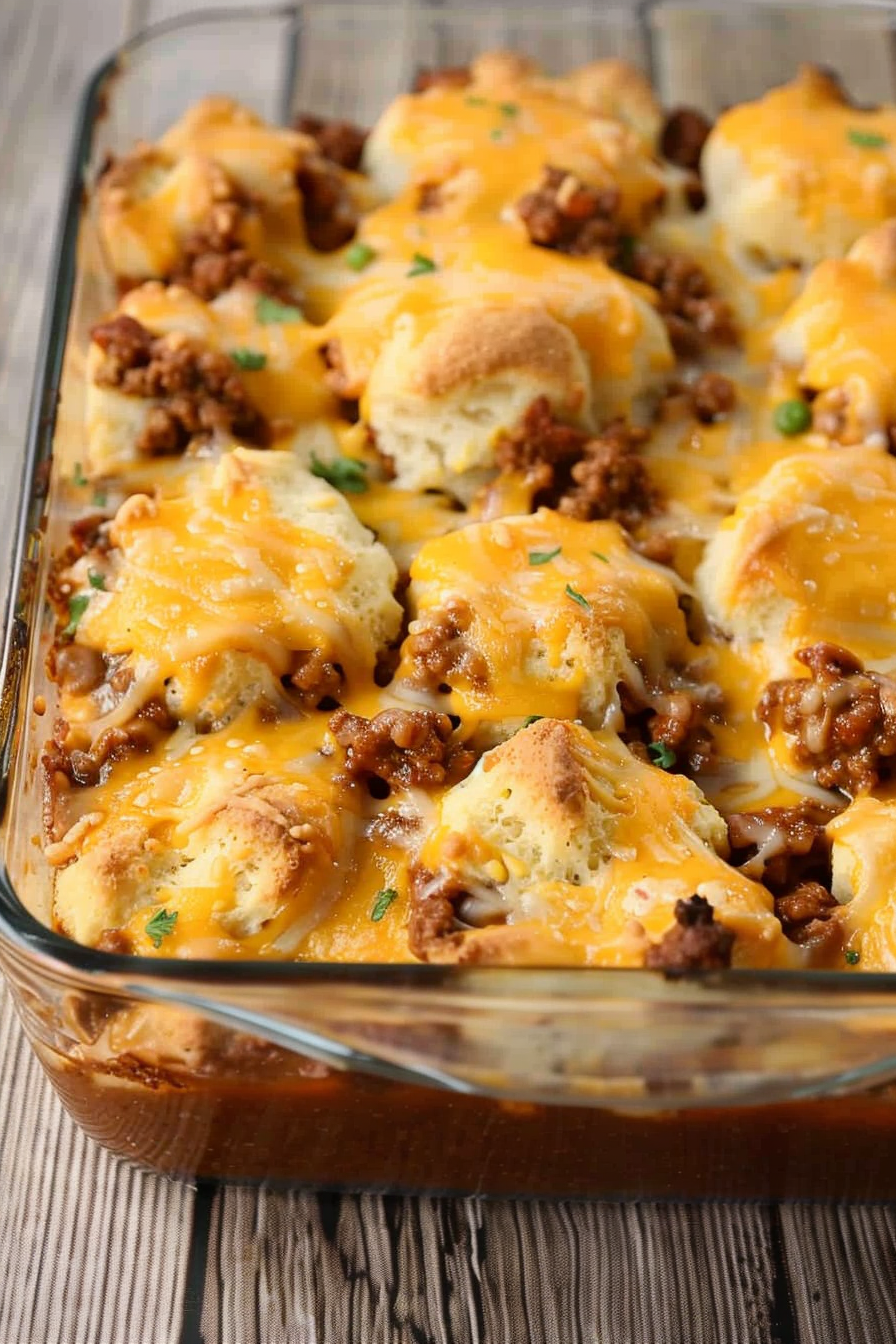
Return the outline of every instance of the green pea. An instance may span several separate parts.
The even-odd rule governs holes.
[[[780,403],[775,409],[773,418],[775,427],[782,435],[793,436],[805,432],[811,424],[812,418],[809,406],[803,401],[799,399],[792,399]]]

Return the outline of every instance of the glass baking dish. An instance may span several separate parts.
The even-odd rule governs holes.
[[[5,807],[0,905],[0,959],[29,1039],[68,1109],[87,1132],[120,1154],[165,1172],[229,1178],[264,1178],[337,1187],[537,1194],[896,1197],[896,1169],[888,1158],[896,1132],[896,976],[730,971],[667,979],[654,972],[626,970],[460,969],[431,966],[229,963],[124,957],[79,946],[49,930],[50,884],[39,849],[38,754],[48,726],[32,709],[44,687],[43,656],[51,628],[44,598],[49,552],[64,523],[58,483],[78,453],[87,330],[114,301],[91,219],[89,186],[105,156],[159,133],[196,99],[211,92],[232,94],[272,120],[285,121],[299,108],[369,123],[421,66],[457,65],[489,46],[514,46],[556,71],[602,55],[621,56],[650,71],[664,104],[691,103],[711,113],[788,77],[800,59],[835,66],[863,101],[893,98],[896,6],[651,5],[617,10],[433,9],[311,5],[229,11],[162,25],[131,42],[102,66],[86,89],[78,118],[30,424],[4,646],[0,767]]]

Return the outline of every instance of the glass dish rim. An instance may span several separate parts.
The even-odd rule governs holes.
[[[521,977],[581,988],[589,980],[648,983],[667,979],[735,993],[769,989],[799,1001],[818,992],[865,999],[896,993],[896,972],[849,973],[842,970],[773,970],[749,968],[687,972],[664,978],[663,972],[624,967],[464,966],[385,962],[352,963],[156,957],[108,952],[76,943],[41,922],[19,899],[5,860],[0,860],[0,953],[14,951],[94,981],[134,982],[158,980],[185,984],[299,984],[313,980],[387,986],[460,986]],[[78,100],[48,272],[12,538],[12,557],[0,659],[0,823],[5,823],[9,780],[19,723],[27,711],[21,684],[22,655],[31,634],[20,612],[28,592],[28,548],[42,512],[41,470],[52,461],[58,395],[77,272],[77,249],[85,182],[96,124],[102,115],[107,83],[131,54],[172,32],[250,20],[298,22],[302,12],[328,8],[317,0],[297,0],[293,3],[252,4],[190,12],[147,25],[101,60],[85,81]],[[405,4],[391,3],[340,5],[338,19],[389,17],[409,21],[480,23],[494,13],[450,6],[423,10],[414,18]],[[624,22],[646,30],[653,12],[675,9],[730,14],[726,0],[640,0],[634,5],[612,5],[599,11],[600,23]],[[842,19],[848,10],[890,13],[896,25],[896,0],[860,0],[853,6],[830,0],[747,0],[757,18],[776,7],[830,11]],[[544,13],[502,4],[503,13],[524,25],[545,27]],[[563,6],[569,16],[596,17],[589,5]]]

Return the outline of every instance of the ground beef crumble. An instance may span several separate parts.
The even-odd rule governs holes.
[[[300,298],[284,275],[254,258],[241,242],[241,230],[247,206],[239,197],[214,204],[203,224],[184,238],[178,263],[168,277],[169,281],[186,287],[204,301],[209,303],[239,280],[245,281],[257,290],[284,303],[296,305]]]
[[[347,184],[338,166],[321,155],[309,155],[298,170],[296,181],[302,195],[302,209],[307,238],[313,248],[322,252],[334,251],[352,239],[357,228],[358,215]]]
[[[756,713],[773,730],[782,730],[793,738],[793,753],[798,763],[812,768],[818,783],[825,788],[838,789],[851,796],[864,793],[891,774],[896,753],[896,681],[882,674],[865,671],[863,663],[846,649],[825,642],[799,650],[795,657],[811,671],[808,678],[781,679],[767,684]]]
[[[382,711],[370,720],[343,710],[336,711],[328,724],[337,742],[345,751],[344,772],[349,779],[360,781],[379,781],[388,788],[430,787],[454,783],[468,774],[475,761],[474,752],[452,740],[453,726],[448,715],[426,710],[408,710],[393,708]]]
[[[638,241],[625,231],[619,217],[621,198],[617,187],[592,188],[568,170],[547,165],[537,188],[520,198],[515,209],[533,244],[573,255],[598,255],[621,271],[657,291],[659,308],[676,354],[689,358],[698,358],[708,345],[730,346],[737,343],[738,335],[732,307],[716,294],[702,266],[687,256],[665,254]],[[692,204],[700,205],[695,195]]]
[[[266,420],[251,404],[234,363],[228,355],[209,349],[197,341],[180,333],[157,337],[132,317],[122,314],[92,328],[91,337],[105,354],[93,377],[97,385],[113,388],[125,395],[162,400],[152,408],[135,445],[138,452],[149,456],[177,454],[220,431],[256,446],[267,446],[272,435]]]
[[[825,927],[838,904],[831,893],[831,847],[825,828],[836,811],[807,798],[793,806],[764,808],[752,813],[735,813],[727,818],[732,861],[747,876],[764,884],[773,894],[776,914],[787,937],[798,944],[818,943],[839,931]]]
[[[441,610],[432,612],[412,622],[404,647],[413,669],[413,680],[426,689],[447,693],[458,680],[475,686],[484,687],[488,680],[488,668],[484,657],[469,641],[467,634],[473,619],[473,610],[462,599],[453,599]]]
[[[687,170],[698,172],[704,145],[712,128],[712,123],[698,110],[688,107],[680,107],[672,110],[667,116],[660,135],[660,152],[666,160]]]
[[[324,119],[304,112],[295,119],[294,126],[296,130],[311,137],[315,142],[321,155],[345,170],[359,171],[367,132],[352,123],[336,119]]]
[[[714,293],[712,284],[701,266],[687,256],[667,254],[638,243],[626,253],[622,269],[633,278],[657,290],[659,311],[666,324],[672,346],[678,356],[694,359],[700,356],[708,345],[733,346],[739,339],[733,312],[729,304]]]
[[[69,598],[74,590],[68,575],[73,565],[90,552],[95,552],[99,558],[107,553],[111,545],[108,533],[109,520],[105,514],[95,513],[77,520],[71,525],[68,542],[53,558],[48,576],[47,597],[60,625],[64,626],[69,620]]]
[[[573,173],[565,169],[548,165],[544,169],[537,188],[521,197],[516,206],[517,215],[525,226],[531,241],[537,245],[573,255],[599,255],[608,260],[616,257],[623,231],[619,218],[621,195],[615,186],[596,188],[587,185]]]
[[[547,397],[536,398],[515,430],[501,436],[496,446],[496,462],[503,471],[523,471],[533,489],[532,508],[544,505],[581,520],[614,519],[630,530],[657,510],[660,496],[638,451],[648,437],[646,432],[617,419],[595,435],[555,420]]]
[[[83,730],[71,727],[62,717],[55,721],[52,738],[45,745],[40,761],[43,784],[43,819],[45,832],[51,840],[61,839],[60,797],[72,788],[93,786],[105,780],[110,764],[133,754],[152,751],[176,725],[160,700],[154,700],[143,706],[129,724],[103,730],[92,744]]]
[[[696,690],[681,689],[664,694],[647,718],[646,725],[650,742],[663,745],[675,754],[674,766],[691,774],[698,774],[708,769],[716,759],[715,740],[710,725],[719,719],[722,697],[720,687],[711,684]]]
[[[622,737],[632,752],[641,759],[656,763],[671,772],[695,775],[710,768],[716,762],[716,749],[712,726],[720,719],[723,697],[721,689],[713,682],[651,693],[648,700],[623,683],[619,688],[620,701],[625,721]],[[661,762],[659,753],[650,751],[655,744],[668,749]]]
[[[342,666],[328,659],[320,648],[297,653],[294,657],[292,670],[284,679],[285,684],[299,693],[299,697],[307,706],[316,707],[322,701],[337,697],[341,691],[344,683],[344,674]]]
[[[695,416],[703,423],[713,423],[723,418],[733,410],[737,403],[737,392],[735,384],[724,375],[714,371],[709,371],[701,374],[689,387],[688,391]]]
[[[694,895],[686,900],[677,900],[675,907],[675,923],[659,942],[646,951],[644,966],[650,969],[657,969],[673,974],[694,970],[707,970],[724,969],[730,966],[736,934],[716,920],[713,907],[704,897]]]
[[[436,948],[446,950],[460,947],[463,941],[463,931],[457,908],[466,898],[468,894],[459,882],[447,873],[434,874],[420,864],[411,871],[411,895],[408,934],[409,946],[412,954],[422,961],[428,961]]]

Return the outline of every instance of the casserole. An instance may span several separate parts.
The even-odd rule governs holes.
[[[46,929],[47,888],[33,843],[39,728],[27,708],[42,694],[39,626],[49,557],[66,519],[53,507],[42,534],[39,463],[50,445],[46,411],[38,408],[17,569],[21,584],[7,645],[10,787],[7,827],[9,887],[4,893],[4,963],[34,1045],[70,1109],[88,1130],[123,1152],[166,1170],[237,1176],[270,1176],[331,1184],[545,1193],[812,1193],[862,1132],[864,1170],[838,1173],[843,1194],[886,1194],[877,1160],[886,1143],[887,1092],[856,1096],[860,1088],[890,1077],[894,1021],[888,977],[738,971],[672,983],[638,971],[209,963],[124,957],[73,945]],[[78,151],[79,173],[89,144],[96,163],[105,137],[119,153],[139,134],[157,134],[185,104],[217,87],[249,37],[264,40],[282,78],[276,107],[270,76],[233,90],[276,120],[296,105],[368,119],[418,64],[456,63],[482,48],[488,25],[448,11],[404,21],[366,10],[326,14],[313,9],[177,26],[129,52],[108,88],[106,121],[93,123],[102,82],[92,88]],[[63,461],[62,435],[76,435],[83,410],[85,330],[110,306],[109,281],[98,259],[89,216],[80,227],[78,292],[62,369],[77,219],[73,184],[57,296],[42,407],[51,406],[62,370],[56,456]],[[399,56],[394,82],[371,104],[348,108],[346,94],[317,93],[308,77],[328,68],[318,53],[335,26],[343,35],[361,30]],[[563,41],[588,32],[599,51],[645,59],[644,31],[634,17],[570,15]],[[780,1147],[798,1129],[806,1155],[738,1168],[738,1153]],[[192,44],[221,58],[203,67],[201,87],[169,74],[168,56],[188,66]],[[518,45],[536,41],[543,60],[544,34],[537,19],[521,14],[509,36]],[[164,89],[169,78],[178,100],[146,118],[146,84]],[[673,17],[664,8],[647,29],[662,63],[663,35]],[[819,42],[829,36],[832,18],[812,25]],[[854,20],[859,33],[876,17],[870,10]],[[133,104],[116,101],[125,86],[136,90]],[[826,1157],[806,1138],[824,1133]],[[748,15],[748,33],[770,20]],[[446,1153],[436,1161],[437,1132]]]

